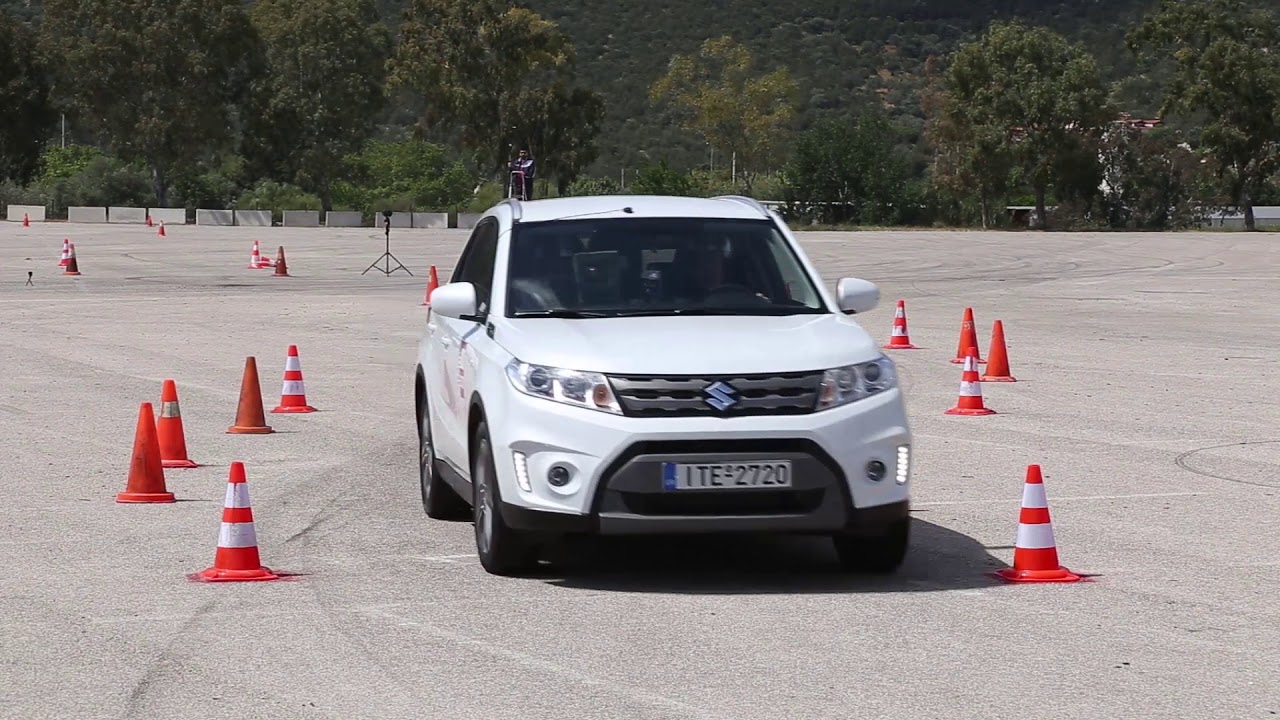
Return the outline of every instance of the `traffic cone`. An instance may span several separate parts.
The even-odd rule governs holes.
[[[69,238],[64,238],[64,241],[58,266],[61,267],[65,267],[69,264],[70,248]]]
[[[432,293],[439,285],[436,266],[431,265],[429,269],[428,281],[423,302],[422,301],[421,306],[430,306],[430,297]]]
[[[890,340],[887,345],[881,346],[885,349],[919,349],[910,342],[905,307],[905,301],[900,299],[897,304],[893,321]]]
[[[30,227],[29,214],[24,212],[23,216],[22,227]]]
[[[275,271],[271,277],[289,277],[285,255],[283,246],[279,246],[277,258],[274,265]]]
[[[1040,467],[1037,463],[1028,466],[1025,480],[1012,568],[1004,568],[995,572],[997,576],[1009,582],[1076,582],[1084,577],[1060,566]]]
[[[68,262],[63,274],[66,275],[77,276],[82,275],[78,269],[78,263],[75,251],[75,245],[71,243],[69,253]]]
[[[148,212],[146,215],[146,226],[148,227],[152,227],[153,225],[153,221],[152,217]]]
[[[278,579],[282,577],[261,564],[254,522],[244,466],[239,460],[231,463],[216,551],[213,565],[197,573],[189,575],[189,579],[202,582],[263,581]]]
[[[957,404],[944,413],[950,415],[976,416],[996,414],[996,412],[984,406],[976,364],[977,349],[970,346],[964,365]]]
[[[170,379],[163,380],[161,399],[161,409],[157,427],[162,464],[166,468],[196,468],[198,464],[189,459],[185,442],[185,436],[178,399],[175,380]]]
[[[994,320],[991,339],[988,355],[989,361],[986,374],[981,377],[981,382],[1016,382],[1016,378],[1011,375],[1007,353],[1002,322],[1001,320]]]
[[[260,253],[259,241],[255,239],[253,245],[250,262],[246,269],[261,269],[262,265],[262,259]]]
[[[174,494],[167,491],[157,436],[156,422],[153,405],[149,402],[141,402],[135,434],[134,446],[126,488],[116,496],[116,503],[171,503],[176,501]]]
[[[164,221],[159,222],[157,235],[160,237],[165,237],[167,236],[164,224]]]
[[[250,355],[246,360],[242,381],[242,385],[235,424],[226,431],[231,434],[266,434],[275,432],[272,428],[266,425],[259,379],[256,366],[256,359]]]
[[[976,362],[980,364],[985,362],[977,351],[978,343],[974,322],[974,315],[971,307],[965,307],[962,325],[956,355],[950,362],[956,364],[965,363],[967,355],[966,351],[970,346],[975,349]]]
[[[315,412],[316,408],[309,406],[306,400],[305,387],[296,345],[290,345],[287,351],[280,405],[273,409],[272,413],[304,413]]]

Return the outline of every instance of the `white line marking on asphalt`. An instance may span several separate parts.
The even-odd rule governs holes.
[[[582,667],[566,667],[489,642],[449,631],[428,622],[408,621],[403,616],[385,609],[360,606],[351,611],[377,617],[393,622],[402,627],[414,627],[460,645],[470,646],[490,655],[501,657],[522,665],[547,672],[585,685],[597,687],[629,697],[634,701],[642,701],[676,710],[691,717],[710,718],[709,714],[702,709],[691,706],[672,698],[653,694],[612,680],[601,679],[587,674]]]
[[[1115,495],[1073,496],[1053,497],[1049,499],[1053,502],[1083,500],[1109,500],[1196,496],[1210,495],[1214,493],[1196,492],[1176,492],[1174,493],[1159,493]],[[913,502],[912,506],[937,506],[1021,503],[1021,496],[1002,499],[965,500],[953,501],[935,501]]]

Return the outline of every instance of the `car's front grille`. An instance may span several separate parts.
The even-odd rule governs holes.
[[[625,414],[634,417],[679,417],[712,416],[730,417],[805,414],[813,412],[823,373],[797,372],[772,374],[709,376],[609,376],[610,381]]]

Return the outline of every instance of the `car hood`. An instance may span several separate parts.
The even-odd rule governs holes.
[[[620,374],[745,374],[818,370],[873,360],[881,354],[872,339],[851,317],[837,314],[780,316],[723,316],[568,319],[540,318],[506,319],[494,338],[517,358],[526,362],[575,370]]]

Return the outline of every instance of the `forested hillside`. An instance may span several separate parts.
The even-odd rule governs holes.
[[[645,158],[667,157],[678,168],[708,162],[705,146],[648,103],[647,88],[661,75],[672,54],[693,52],[707,38],[728,34],[751,49],[763,72],[785,64],[801,86],[796,130],[809,128],[816,119],[868,104],[879,105],[909,128],[922,125],[919,97],[924,64],[930,56],[943,57],[964,40],[972,39],[994,19],[1019,17],[1051,28],[1085,44],[1096,57],[1107,81],[1122,81],[1134,72],[1133,62],[1123,43],[1124,30],[1153,3],[1148,0],[738,0],[527,0],[531,8],[562,26],[576,46],[580,82],[604,95],[608,115],[598,141],[601,151],[594,172],[615,175],[620,167],[638,168]],[[1120,87],[1121,104],[1136,115],[1151,114],[1158,105],[1158,87],[1132,81]],[[0,0],[0,5],[22,19],[39,22],[41,0]],[[386,22],[398,27],[406,0],[377,0]],[[397,122],[407,122],[410,113],[392,113]],[[1280,0],[1264,0],[1260,5],[1280,7]]]

